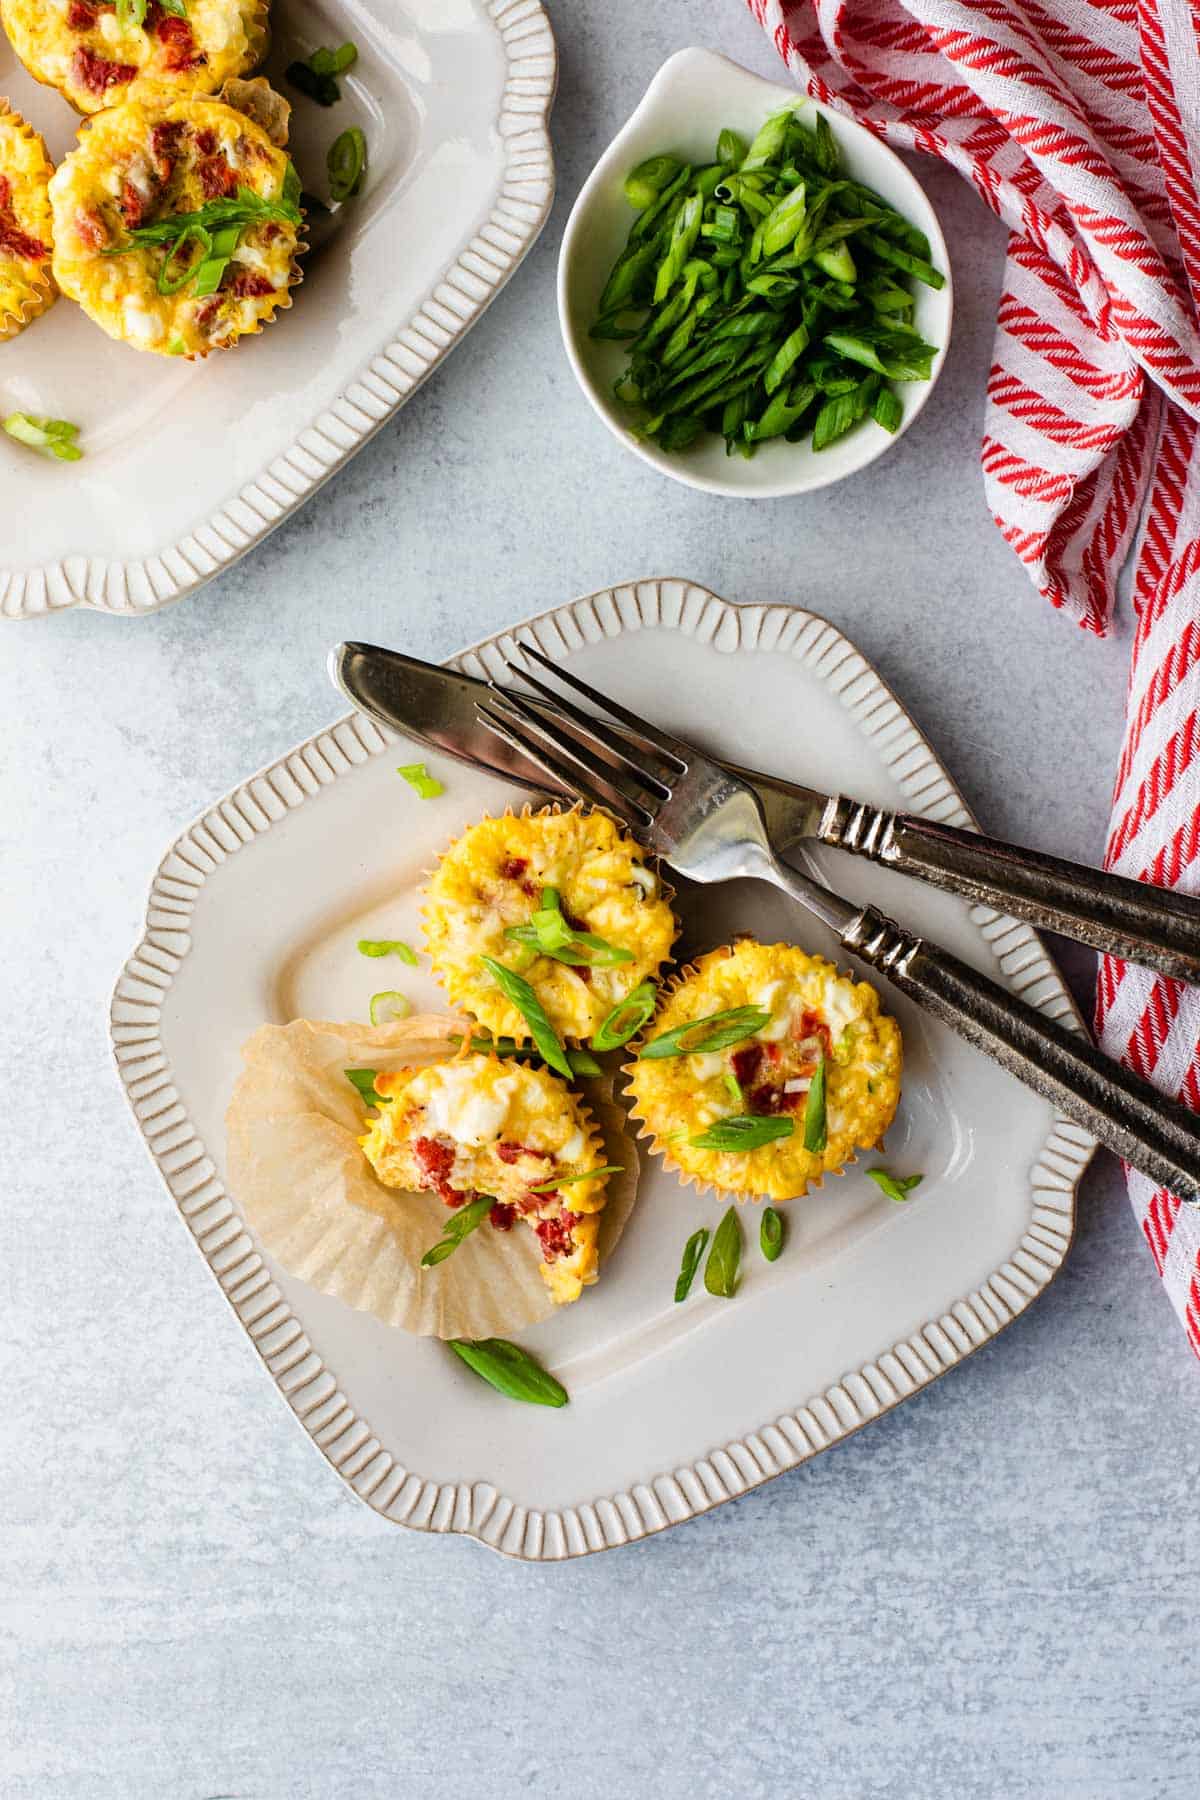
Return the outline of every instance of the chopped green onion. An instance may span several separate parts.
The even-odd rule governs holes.
[[[574,1075],[578,1077],[594,1077],[603,1075],[603,1068],[587,1050],[568,1046],[566,1053]]]
[[[446,1340],[448,1346],[467,1366],[506,1397],[527,1403],[559,1407],[568,1404],[569,1397],[566,1389],[520,1346],[503,1339],[466,1340],[453,1338]]]
[[[193,277],[212,250],[212,237],[206,229],[198,224],[191,224],[184,228],[171,246],[158,272],[156,286],[160,295],[169,296],[180,291]],[[178,269],[172,274],[172,265],[180,258],[185,247],[193,240],[200,246],[200,256],[181,261]]]
[[[770,1011],[761,1007],[745,1006],[714,1013],[675,1027],[650,1040],[640,1051],[640,1059],[655,1059],[720,1051],[753,1036],[771,1021]]]
[[[356,45],[352,42],[347,42],[335,49],[320,47],[314,51],[308,60],[310,68],[319,75],[341,75],[356,63],[358,54]]]
[[[412,1003],[405,995],[395,990],[384,990],[372,995],[369,1004],[369,1017],[372,1025],[380,1025],[400,1020],[409,1016],[412,1011]]]
[[[734,1105],[738,1107],[740,1113],[746,1110],[746,1097],[739,1081],[732,1071],[727,1071],[723,1077],[724,1084]]]
[[[673,182],[683,166],[677,158],[663,155],[653,157],[640,164],[625,177],[623,192],[629,204],[641,211],[654,204],[662,192]]]
[[[704,1279],[707,1291],[717,1297],[734,1297],[738,1287],[742,1244],[742,1234],[736,1206],[730,1206],[716,1229],[705,1266]]]
[[[483,955],[478,959],[492,976],[503,994],[521,1014],[544,1061],[569,1080],[574,1074],[562,1043],[556,1035],[532,986],[521,976],[489,956]]]
[[[471,1052],[479,1054],[494,1054],[500,1058],[527,1059],[540,1058],[541,1052],[533,1044],[518,1044],[513,1038],[502,1036],[496,1039],[483,1035],[472,1036],[469,1042]],[[584,1049],[570,1047],[565,1051],[573,1075],[579,1077],[603,1075],[601,1065]],[[460,1034],[453,1034],[448,1041],[459,1047],[463,1040]]]
[[[688,1238],[683,1251],[680,1270],[675,1284],[674,1299],[677,1304],[687,1299],[703,1254],[708,1243],[710,1234],[707,1228],[700,1228]]]
[[[650,158],[629,174],[626,193],[641,210],[604,285],[591,335],[629,343],[629,366],[612,384],[618,402],[630,409],[630,432],[668,452],[684,452],[707,433],[720,432],[729,454],[753,455],[764,442],[810,438],[813,450],[824,449],[876,411],[885,429],[896,429],[896,401],[881,398],[878,379],[864,386],[861,371],[892,381],[930,379],[936,350],[909,328],[914,312],[908,277],[941,284],[923,234],[874,193],[841,173],[835,126],[821,113],[809,129],[789,106],[766,119],[748,149],[735,132],[721,131],[714,163],[695,169],[669,153]]]
[[[784,1237],[784,1227],[781,1215],[774,1207],[768,1206],[763,1213],[760,1224],[760,1251],[767,1262],[774,1262],[781,1254]]]
[[[398,766],[397,771],[414,790],[420,799],[425,800],[438,797],[445,791],[444,786],[437,778],[430,775],[424,761],[406,765]]]
[[[482,1195],[467,1203],[450,1215],[443,1227],[442,1239],[425,1252],[420,1261],[420,1266],[426,1268],[435,1266],[450,1256],[470,1234],[478,1228],[488,1216],[495,1202],[491,1195]]]
[[[753,1151],[771,1142],[793,1136],[794,1120],[775,1116],[738,1115],[719,1120],[705,1131],[688,1139],[689,1144],[694,1148],[723,1152],[739,1153]]]
[[[75,442],[80,427],[68,421],[15,412],[3,419],[3,429],[13,439],[49,457],[62,461],[76,461],[82,458],[83,452]]]
[[[607,1176],[614,1173],[623,1172],[623,1165],[607,1165],[574,1173],[531,1185],[528,1191],[533,1193],[552,1192],[562,1186],[578,1182]]]
[[[912,1190],[918,1186],[924,1178],[922,1174],[906,1177],[895,1176],[880,1165],[866,1171],[868,1177],[874,1181],[888,1198],[899,1203],[907,1200]]]
[[[646,979],[634,987],[627,996],[613,1007],[592,1036],[591,1043],[593,1048],[602,1052],[622,1047],[641,1030],[653,1015],[657,1002],[657,990],[654,981]]]
[[[872,415],[876,423],[893,434],[897,431],[902,419],[902,409],[899,398],[887,387],[880,389],[875,398],[872,409]]]
[[[354,126],[341,133],[331,146],[326,157],[331,196],[335,202],[342,203],[358,195],[365,179],[367,160],[366,140],[361,128]]]
[[[347,1078],[356,1089],[367,1106],[380,1107],[389,1102],[375,1090],[375,1081],[378,1071],[371,1069],[347,1069],[343,1071]]]
[[[401,940],[382,940],[360,939],[357,943],[358,952],[367,958],[380,958],[393,954],[397,955],[408,966],[418,966],[418,956],[409,944]]]
[[[805,1150],[813,1154],[823,1153],[827,1146],[826,1065],[826,1057],[821,1055],[807,1093],[803,1124],[803,1140]]]

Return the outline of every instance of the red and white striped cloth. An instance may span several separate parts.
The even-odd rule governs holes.
[[[746,0],[800,84],[815,98],[862,121],[895,146],[931,153],[954,165],[1010,228],[1005,284],[999,308],[981,456],[985,488],[995,521],[1044,596],[1088,631],[1103,634],[1114,604],[1116,580],[1138,526],[1134,599],[1137,617],[1125,736],[1116,779],[1106,865],[1123,875],[1200,893],[1200,118],[1200,10],[1182,0]],[[1100,967],[1096,1022],[1103,1046],[1161,1087],[1200,1109],[1200,992],[1107,957]],[[1137,1174],[1129,1174],[1130,1198],[1174,1307],[1200,1356],[1200,1215]]]

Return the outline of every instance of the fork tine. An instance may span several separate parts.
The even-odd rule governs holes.
[[[604,720],[597,717],[556,692],[546,683],[511,659],[506,659],[506,666],[578,727],[584,741],[593,740],[616,759],[616,769],[626,768],[645,784],[658,791],[662,799],[670,798],[670,787],[656,773],[630,755],[628,741]],[[504,689],[506,696],[521,698],[516,690]],[[654,756],[653,749],[646,753]]]
[[[501,710],[499,706],[477,703],[476,712],[481,722],[542,769],[569,793],[577,794],[591,802],[606,807],[635,826],[645,826],[651,822],[651,815],[637,802],[627,797],[566,745],[561,743],[542,727],[535,714],[526,714],[517,708]],[[493,687],[493,693],[500,698],[507,698],[503,690]]]
[[[557,680],[570,687],[623,723],[641,742],[644,748],[664,755],[686,768],[696,757],[697,753],[679,740],[665,733],[622,704],[610,698],[550,660],[535,647],[521,640],[516,640],[522,656],[528,657],[552,674]]]

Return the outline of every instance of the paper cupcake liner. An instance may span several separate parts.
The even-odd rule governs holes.
[[[668,1001],[683,985],[706,972],[706,965],[729,954],[733,946],[720,946],[680,968],[668,981],[655,1016],[643,1031],[627,1048],[634,1053],[631,1060],[623,1064],[620,1072],[626,1079],[625,1094],[629,1104],[629,1119],[638,1126],[638,1141],[647,1143],[650,1154],[660,1157],[664,1165],[685,1186],[704,1196],[714,1195],[741,1205],[748,1203],[782,1204],[803,1198],[812,1190],[821,1190],[827,1177],[839,1178],[858,1161],[858,1146],[853,1146],[836,1168],[822,1170],[808,1179],[798,1193],[783,1195],[743,1190],[727,1186],[715,1179],[707,1179],[682,1166],[674,1152],[674,1143],[668,1138],[661,1136],[645,1113],[632,1083],[638,1059],[636,1053],[644,1043]],[[851,970],[836,969],[839,977],[856,980]],[[782,943],[763,947],[767,949],[792,949],[797,947]]]
[[[455,1055],[454,1037],[469,1035],[470,1021],[453,1015],[423,1015],[383,1026],[304,1021],[260,1028],[243,1048],[244,1065],[226,1117],[230,1192],[265,1249],[295,1277],[391,1326],[421,1335],[479,1337],[500,1335],[538,1323],[557,1310],[541,1274],[541,1251],[534,1233],[523,1225],[501,1234],[486,1226],[467,1237],[454,1255],[432,1269],[421,1269],[420,1257],[441,1235],[450,1213],[434,1193],[409,1194],[380,1183],[359,1146],[366,1123],[360,1099],[344,1074],[346,1068],[394,1069],[427,1065]],[[636,1199],[639,1158],[619,1107],[602,1090],[589,1093],[590,1107],[581,1106],[590,1145],[625,1170],[608,1181],[608,1202],[600,1215],[600,1263],[609,1259]]]
[[[425,884],[432,880],[435,870],[474,825],[495,819],[528,818],[548,815],[563,816],[575,811],[581,815],[604,810],[576,802],[572,806],[553,800],[537,807],[527,800],[517,812],[509,805],[499,816],[486,811],[469,826],[448,840],[434,867],[422,871]],[[430,928],[434,914],[426,902],[421,906],[419,915],[424,936],[423,946],[430,959],[433,974],[453,1004],[470,1011],[472,998],[476,993],[475,985],[440,966],[430,944]],[[661,864],[655,870],[660,886],[660,896],[671,911],[674,928],[667,952],[655,970],[645,978],[658,982],[681,930],[681,923],[674,911],[675,890],[663,876]],[[534,1041],[525,1022],[518,1013],[519,1027],[496,1035],[511,1036],[521,1046],[534,1046]],[[587,1044],[588,1034],[560,1032],[561,1041],[567,1046],[577,1048]],[[620,821],[613,819],[623,835],[632,836]]]
[[[44,264],[35,265],[36,273],[25,281],[26,293],[15,310],[10,306],[0,313],[0,343],[16,336],[52,305],[58,293],[48,261]],[[21,135],[37,147],[44,161],[46,182],[54,172],[43,139],[4,98],[0,98],[0,118],[17,127]]]

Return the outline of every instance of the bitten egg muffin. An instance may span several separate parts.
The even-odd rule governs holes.
[[[47,188],[53,171],[41,137],[0,99],[0,341],[14,336],[51,304],[56,294],[51,274],[52,224]]]
[[[291,304],[291,289],[299,280],[300,184],[288,157],[251,118],[220,101],[200,98],[128,103],[99,114],[81,129],[79,146],[63,160],[49,185],[55,232],[54,274],[62,290],[110,335],[141,350],[192,357],[230,346]]]
[[[58,89],[80,113],[90,114],[139,96],[144,82],[154,82],[178,94],[215,92],[227,78],[249,72],[263,59],[270,41],[266,0],[133,0],[110,5],[106,0],[0,0],[0,15],[17,55],[37,80]]]
[[[687,1180],[725,1194],[787,1199],[796,1197],[853,1158],[855,1150],[877,1146],[893,1118],[899,1098],[902,1045],[898,1024],[880,1010],[879,996],[870,985],[840,974],[832,963],[786,944],[764,945],[748,939],[706,955],[675,984],[627,1070],[634,1113],[658,1153]],[[792,1130],[749,1148],[700,1148],[690,1141],[737,1117],[760,1120],[777,1130],[790,1123]],[[806,1150],[804,1133],[812,1086],[821,1069],[824,1083],[824,1148]],[[740,1021],[720,1021],[680,1033],[680,1027],[737,1009],[752,1009]],[[655,1039],[676,1031],[676,1055],[646,1055]],[[720,1048],[688,1049],[731,1031],[735,1040]],[[753,1145],[754,1126],[742,1128]]]
[[[486,955],[522,976],[532,988],[557,1035],[578,1042],[591,1037],[613,1008],[667,961],[677,929],[669,895],[642,848],[605,814],[576,808],[488,818],[471,827],[444,852],[425,890],[425,936],[435,973],[455,1002],[471,1013],[493,1034],[529,1041],[527,1020],[479,959]],[[575,964],[507,935],[514,929],[528,931],[548,889],[552,890],[568,930],[586,931],[624,958],[608,961],[592,947],[566,944],[564,953],[589,959]]]
[[[546,1070],[479,1054],[425,1067],[378,1074],[374,1087],[385,1103],[361,1142],[368,1161],[383,1184],[412,1191],[434,1191],[453,1209],[486,1194],[494,1198],[489,1225],[503,1233],[522,1220],[536,1233],[542,1253],[541,1274],[555,1303],[573,1302],[597,1278],[599,1215],[606,1202],[606,1179],[585,1174],[604,1165],[599,1137],[588,1111],[563,1082]]]

